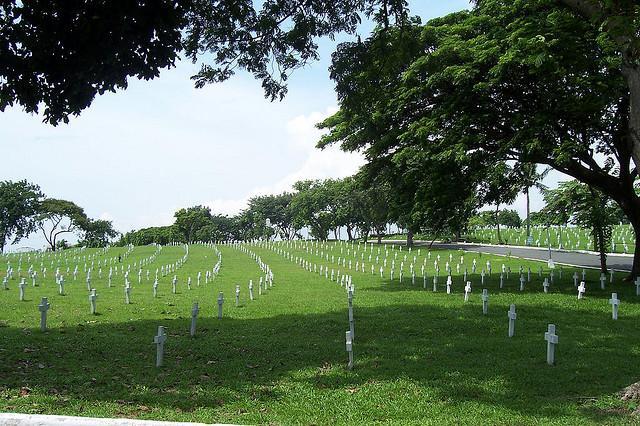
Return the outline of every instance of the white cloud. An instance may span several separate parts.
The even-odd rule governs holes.
[[[331,106],[323,112],[313,112],[307,115],[300,115],[293,118],[286,123],[285,128],[288,135],[289,146],[304,152],[305,159],[300,167],[294,171],[287,174],[275,182],[267,185],[256,186],[242,198],[234,199],[218,199],[205,203],[215,213],[220,214],[235,215],[248,206],[248,200],[255,196],[268,195],[291,191],[294,183],[301,180],[310,179],[342,178],[355,174],[364,163],[364,157],[359,153],[346,153],[340,150],[338,146],[333,146],[320,150],[315,147],[323,132],[314,126],[337,111],[337,107]]]
[[[247,206],[248,199],[249,197],[243,199],[229,200],[217,199],[206,203],[206,206],[210,207],[213,214],[225,215],[232,216],[237,214]]]
[[[98,216],[100,220],[112,221],[114,220],[113,216],[108,212],[104,212]]]

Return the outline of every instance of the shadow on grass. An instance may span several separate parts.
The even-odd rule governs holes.
[[[520,285],[518,279],[512,276],[509,280],[505,280],[502,289],[499,288],[499,280],[492,278],[486,278],[485,284],[481,284],[480,276],[470,276],[467,280],[472,282],[473,291],[480,294],[483,288],[487,288],[490,294],[531,294],[544,295],[543,282],[544,278],[532,277],[532,282],[526,283],[523,291],[519,290]],[[616,292],[624,303],[636,304],[640,303],[640,297],[636,296],[636,286],[619,280],[611,284],[607,281],[605,290],[601,290],[599,281],[587,280],[585,298],[608,300],[611,298],[611,293]],[[387,276],[380,285],[367,287],[367,291],[380,292],[395,292],[416,291],[433,292],[433,276],[427,276],[426,288],[424,285],[423,278],[416,276],[415,284],[404,278],[402,284],[396,277],[392,282]],[[552,284],[549,288],[549,295],[560,294],[577,297],[577,289],[572,282],[565,281]],[[459,294],[464,294],[464,282],[463,275],[452,274],[452,293]],[[439,276],[436,293],[446,293],[446,276]],[[380,280],[378,275],[375,280]]]
[[[488,316],[481,316],[478,300],[450,309],[434,306],[394,305],[376,308],[356,308],[355,371],[345,370],[344,334],[347,328],[346,311],[315,315],[285,315],[252,320],[214,319],[215,312],[202,312],[196,338],[189,337],[189,318],[177,320],[138,321],[108,325],[86,324],[40,332],[35,329],[0,327],[0,387],[14,397],[24,388],[54,397],[47,409],[65,410],[65,404],[78,400],[136,404],[191,412],[203,407],[214,409],[229,404],[254,406],[286,403],[300,386],[312,392],[326,392],[379,385],[382,398],[399,378],[428,390],[435,403],[459,403],[472,401],[488,408],[499,407],[528,416],[568,416],[576,409],[576,398],[608,395],[637,380],[637,371],[633,366],[639,364],[637,318],[621,318],[617,323],[589,310],[562,310],[539,306],[519,306],[516,338],[506,338],[506,305],[493,305]],[[555,322],[559,331],[558,363],[554,368],[545,364],[545,343],[542,337],[548,322]],[[154,368],[155,347],[152,343],[158,324],[167,327],[168,337],[164,368]],[[602,412],[584,409],[581,414],[592,418],[605,416]],[[310,399],[310,410],[323,410],[322,404]],[[11,401],[4,409],[12,409]]]

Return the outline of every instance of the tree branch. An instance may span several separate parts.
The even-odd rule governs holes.
[[[579,14],[586,18],[593,20],[597,19],[601,17],[603,13],[603,9],[599,2],[594,0],[558,0],[558,2],[568,7]]]

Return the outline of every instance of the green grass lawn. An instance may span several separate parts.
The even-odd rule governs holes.
[[[548,234],[547,227],[531,226],[531,234],[533,241],[532,246],[548,248],[550,242],[552,248],[557,249],[594,251],[593,240],[588,229],[575,227],[551,227]],[[608,252],[633,254],[635,250],[635,235],[631,225],[614,225],[612,233],[611,245]],[[467,241],[488,244],[498,244],[497,228],[493,227],[473,229],[463,236]],[[501,244],[520,246],[525,246],[527,242],[526,228],[524,227],[514,228],[501,227]],[[427,241],[444,239],[440,236],[415,234],[413,240],[423,240]],[[383,240],[406,240],[407,234],[386,235]]]
[[[633,287],[617,275],[605,291],[599,290],[598,272],[588,270],[586,299],[577,300],[570,269],[565,267],[547,295],[542,292],[542,279],[538,276],[539,263],[471,253],[463,254],[466,267],[476,258],[479,273],[469,275],[474,289],[469,302],[464,303],[462,279],[453,266],[453,294],[447,296],[444,285],[448,251],[434,251],[425,263],[426,251],[388,250],[388,264],[381,279],[378,264],[371,275],[369,256],[385,258],[385,247],[368,248],[364,256],[366,273],[351,271],[355,288],[355,369],[346,369],[345,332],[348,328],[346,291],[339,284],[307,271],[267,246],[249,246],[274,270],[275,286],[258,296],[258,279],[264,274],[250,256],[233,247],[219,244],[223,264],[217,278],[205,285],[204,272],[212,269],[218,257],[212,248],[194,244],[185,265],[177,271],[178,293],[171,294],[171,276],[160,277],[159,295],[154,300],[151,287],[155,270],[184,256],[184,247],[165,247],[150,266],[152,280],[139,283],[132,265],[132,305],[124,304],[123,275],[114,276],[112,289],[94,272],[93,287],[98,290],[98,315],[90,315],[84,271],[75,283],[67,277],[66,295],[58,296],[51,270],[46,281],[27,288],[25,302],[18,301],[17,277],[0,296],[0,411],[209,422],[296,424],[374,423],[541,424],[636,423],[633,403],[619,401],[615,393],[640,378],[640,301]],[[352,246],[331,243],[327,248],[277,243],[277,248],[343,274],[346,268],[335,263]],[[555,323],[559,338],[556,366],[546,366],[546,343],[543,338],[548,323]],[[156,369],[153,339],[159,325],[168,327],[164,366]],[[49,297],[49,331],[40,332],[38,305],[42,296]],[[153,255],[154,247],[137,247],[122,261],[125,266]],[[507,309],[511,303],[517,304],[516,336],[507,338]],[[189,336],[191,305],[198,300],[201,311],[195,339]],[[619,321],[611,320],[610,292],[616,291],[622,301]],[[517,269],[532,268],[532,282],[520,293]],[[441,270],[438,291],[432,292],[433,261],[439,253]],[[112,247],[108,252],[86,250],[85,255],[95,254],[97,259],[116,256],[126,250]],[[503,263],[513,270],[503,289],[499,289],[499,271]],[[481,288],[490,289],[489,315],[482,315]],[[479,272],[490,259],[494,273],[481,286]],[[224,319],[217,320],[217,292],[225,292]],[[412,285],[408,266],[416,255],[416,284]],[[427,264],[428,290],[422,289],[421,264]],[[234,304],[235,285],[241,285],[240,307]],[[247,285],[253,279],[255,300],[250,302]],[[390,283],[389,269],[395,257],[396,278]],[[404,260],[404,279],[401,285],[396,277]],[[351,264],[362,261],[362,244]],[[64,254],[53,259],[66,269]],[[201,286],[195,284],[198,271],[202,272]],[[453,262],[460,262],[460,252],[453,252]],[[193,281],[191,291],[185,286],[189,275]]]

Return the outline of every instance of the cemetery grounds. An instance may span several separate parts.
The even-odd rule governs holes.
[[[538,226],[531,226],[532,246],[546,248],[550,244],[553,249],[581,250],[594,251],[593,240],[589,229],[577,227],[564,227],[551,226],[548,233],[546,227]],[[631,254],[635,252],[635,235],[633,229],[630,225],[614,225],[612,233],[611,246],[609,252],[614,253],[626,253]],[[507,245],[523,246],[527,245],[526,227],[517,228],[501,227],[501,243]],[[474,242],[490,244],[498,244],[497,231],[495,227],[472,229],[467,236]]]
[[[9,261],[15,273],[0,297],[0,411],[49,414],[248,424],[368,424],[372,423],[433,424],[630,424],[637,423],[635,402],[621,400],[617,393],[640,378],[640,300],[634,286],[617,273],[601,291],[598,271],[586,270],[586,295],[579,301],[572,275],[582,269],[556,268],[548,294],[543,292],[542,281],[551,274],[544,263],[460,251],[412,250],[393,246],[299,241],[234,245],[190,245],[184,265],[163,277],[161,267],[176,263],[187,254],[184,246],[68,250],[60,253],[10,255],[0,258],[5,266]],[[337,279],[338,272],[352,276],[355,334],[353,343],[354,369],[348,370],[344,335],[348,328],[346,278]],[[547,365],[544,333],[551,322],[556,325],[559,338],[554,366]],[[155,368],[156,350],[153,339],[160,324],[167,330],[163,367]],[[97,314],[91,315],[84,265],[93,266],[90,286],[97,290]],[[273,286],[259,293],[259,280],[266,275],[257,262],[257,256],[274,272]],[[24,301],[19,300],[18,284],[32,264],[37,273],[35,288],[28,277]],[[40,331],[40,298],[49,297],[47,331]],[[516,304],[515,337],[507,337],[509,304]],[[195,337],[190,337],[191,308],[196,300],[200,307]],[[131,303],[125,305],[123,272],[130,267]],[[466,267],[473,288],[468,302],[464,301],[462,276]],[[618,320],[613,320],[609,300],[615,291],[621,301]],[[205,284],[205,275],[218,261],[217,249],[222,259],[219,273]],[[65,279],[64,295],[60,295],[54,277],[57,266]],[[452,295],[444,291],[450,254],[452,271]],[[532,274],[523,291],[519,290],[520,267]],[[488,314],[483,316],[481,296],[483,287],[489,291]],[[223,319],[217,319],[217,296],[224,293]],[[433,291],[434,262],[440,255],[437,291]],[[500,290],[499,278],[503,263],[511,272]],[[155,270],[159,269],[157,297],[152,292]],[[108,288],[108,269],[117,266],[111,284]],[[254,300],[249,300],[248,281],[253,280]],[[239,306],[235,305],[235,286],[240,285]],[[490,260],[493,272],[480,279]],[[137,274],[141,260],[144,264],[140,283]],[[393,282],[389,279],[392,261],[395,265]],[[177,277],[176,294],[172,292],[173,275]],[[71,274],[77,264],[79,271],[75,282]],[[477,263],[476,273],[471,273],[474,258]],[[415,280],[409,270],[414,263]]]

